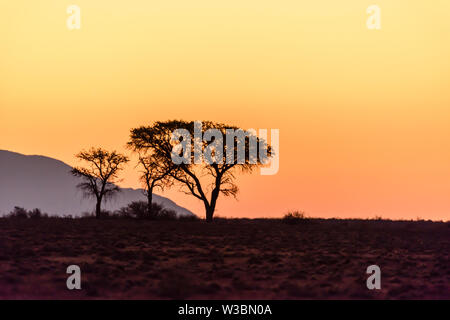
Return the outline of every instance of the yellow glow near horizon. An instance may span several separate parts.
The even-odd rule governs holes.
[[[239,201],[220,197],[217,214],[227,216],[279,216],[289,209],[303,209],[313,216],[411,218],[450,219],[450,211],[450,2],[417,0],[377,1],[382,11],[382,30],[366,29],[366,9],[373,2],[357,0],[282,1],[254,0],[239,1],[183,0],[159,1],[16,0],[0,2],[0,148],[28,154],[43,154],[74,164],[74,154],[84,147],[97,146],[123,151],[130,128],[158,120],[178,119],[219,121],[247,128],[280,128],[280,173],[272,177],[255,175],[239,177],[241,191]],[[81,7],[82,25],[80,30],[68,30],[66,9],[71,3]],[[202,204],[173,190],[165,194],[203,216]],[[124,174],[124,186],[138,187],[137,175],[131,165]]]

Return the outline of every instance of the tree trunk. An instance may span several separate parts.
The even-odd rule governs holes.
[[[206,213],[206,222],[210,223],[211,222],[213,221],[213,217],[217,200],[219,193],[219,189],[220,185],[221,184],[217,185],[218,182],[216,182],[216,187],[213,191],[211,196],[211,200],[210,203],[205,203]]]
[[[101,198],[99,199],[97,199],[96,208],[96,217],[98,220],[101,216]]]
[[[213,221],[214,208],[213,210],[213,208],[209,206],[206,210],[206,222],[209,223]]]
[[[213,217],[215,209],[216,203],[215,199],[212,203],[213,204],[206,204],[205,202],[206,214],[206,222],[210,223],[211,222],[213,221]]]
[[[149,190],[147,193],[147,201],[148,201],[147,205],[147,209],[149,217],[153,218],[153,214],[152,201],[152,192]]]

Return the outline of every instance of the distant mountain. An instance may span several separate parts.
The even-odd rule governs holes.
[[[95,207],[95,200],[88,198],[84,198],[82,192],[76,187],[80,180],[69,173],[72,167],[58,160],[43,156],[29,156],[0,149],[0,216],[10,212],[16,205],[28,209],[38,208],[51,215],[66,215],[79,216],[84,212],[93,212]],[[124,206],[133,201],[147,200],[140,189],[123,188],[114,199],[103,204],[103,209],[114,210]],[[167,198],[154,194],[153,201],[167,208],[176,211],[178,215],[187,216],[194,215],[191,211],[179,206],[174,202]]]

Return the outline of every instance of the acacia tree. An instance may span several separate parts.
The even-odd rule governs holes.
[[[202,123],[201,130],[202,138],[183,141],[188,144],[189,150],[208,150],[214,161],[209,163],[198,161],[196,153],[185,154],[185,150],[175,147],[186,138],[174,139],[174,130],[183,129],[191,136],[198,136],[198,126],[196,129],[196,122],[174,121],[156,122],[151,126],[144,126],[132,129],[128,146],[137,151],[150,150],[156,163],[164,165],[171,164],[169,174],[171,181],[176,182],[181,185],[182,191],[195,197],[203,202],[205,208],[206,222],[212,222],[219,195],[236,197],[239,189],[235,182],[235,172],[251,172],[257,167],[264,164],[256,154],[249,152],[252,145],[250,142],[252,137],[257,144],[264,145],[268,154],[271,154],[271,147],[266,144],[264,140],[250,135],[243,141],[235,136],[229,136],[229,132],[243,131],[237,127],[208,121]],[[203,139],[204,134],[212,130],[233,142],[230,144],[215,144],[217,137],[210,134],[208,139]],[[178,156],[183,155],[188,158],[183,163],[173,163],[174,152]],[[231,156],[233,160],[229,160],[226,156]]]
[[[120,189],[116,184],[118,181],[118,173],[123,169],[123,165],[129,161],[128,157],[115,151],[110,152],[100,148],[92,148],[87,151],[82,151],[76,155],[77,159],[87,162],[87,167],[76,167],[71,170],[72,174],[77,177],[81,177],[84,181],[76,186],[83,191],[86,197],[95,197],[96,201],[96,211],[95,209],[96,218],[100,218],[101,214],[101,207],[102,201],[113,197]]]
[[[166,186],[170,186],[172,183],[170,179],[170,175],[172,168],[171,164],[164,164],[158,163],[157,159],[152,155],[147,154],[142,151],[139,154],[138,166],[142,167],[141,168],[141,181],[144,185],[144,194],[147,198],[147,211],[150,217],[154,216],[152,202],[153,192],[155,188],[158,188],[163,191]]]

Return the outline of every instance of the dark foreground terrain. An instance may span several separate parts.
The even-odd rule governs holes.
[[[221,220],[209,225],[201,221],[155,221],[74,219],[0,219],[0,298],[19,299],[23,298],[64,299],[82,298],[155,299],[361,299],[383,298],[394,299],[450,298],[450,223],[414,222],[398,222],[367,220],[306,220],[291,224],[278,220]],[[66,268],[71,264],[80,265],[81,271],[82,289],[69,291],[66,287]],[[366,268],[373,263],[381,267],[381,290],[368,290],[366,286]]]

